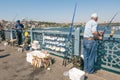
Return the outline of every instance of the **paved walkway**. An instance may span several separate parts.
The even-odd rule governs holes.
[[[13,47],[13,48],[10,46],[4,46],[3,43],[0,43],[0,80],[69,80],[69,78],[65,76],[63,76],[63,74],[64,72],[69,70],[72,66],[72,64],[70,64],[65,67],[62,64],[62,58],[61,58],[51,55],[53,59],[54,58],[55,59],[55,63],[49,67],[52,69],[50,70],[49,71],[44,69],[45,70],[38,69],[40,70],[34,70],[32,66],[28,63],[26,61],[26,53],[28,52],[18,53],[17,51],[17,47]],[[94,74],[88,74],[87,79],[88,80],[120,80],[120,75],[113,73],[102,70],[98,70],[100,71],[96,71],[98,72]]]

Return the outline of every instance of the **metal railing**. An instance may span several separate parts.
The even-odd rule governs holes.
[[[67,38],[68,40],[69,28],[45,28],[41,29],[43,28],[36,29],[38,28],[34,28],[30,30],[31,41],[35,40],[39,41],[40,45],[40,49],[42,49],[46,50],[50,53],[54,53],[52,54],[59,56],[64,57],[64,55],[66,52],[66,48],[68,47],[70,48],[69,55],[70,56],[74,55],[78,55],[78,56],[82,54],[83,54],[83,33],[84,29],[82,28],[77,28],[73,30],[72,35],[72,39],[71,43],[68,43],[72,45],[68,46],[66,45],[68,45]],[[109,36],[110,35],[106,33],[104,36],[104,39],[102,41],[98,41],[98,60],[96,66],[96,67],[102,69],[100,68],[115,72],[120,73],[120,35],[118,34],[114,34],[114,36],[110,38]],[[6,31],[7,38],[11,38],[10,37],[10,33],[12,32],[12,35],[16,34],[13,32],[15,31],[10,31]],[[9,37],[8,36],[9,33]]]
[[[61,28],[61,31],[59,27],[59,30],[57,27],[57,30],[53,30],[55,29],[53,28],[49,29],[31,29],[31,41],[35,40],[39,41],[41,48],[42,49],[47,50],[49,52],[55,54],[53,55],[57,55],[63,57],[66,52],[67,45],[67,41],[69,32],[68,31],[70,30],[62,30]],[[69,56],[70,55],[71,56],[74,50],[74,30],[72,36],[72,42],[70,44],[72,45],[68,47],[71,49]],[[70,29],[68,28],[67,28],[65,29]]]
[[[99,40],[96,42],[98,42],[97,46],[98,44],[97,48],[98,46],[97,51],[97,55],[98,55],[96,67],[101,69],[101,68],[106,70],[114,72],[120,74],[120,38],[119,31],[114,33],[113,37],[110,37],[110,30],[108,30],[106,34],[104,34],[103,40]],[[80,37],[81,35],[81,41],[83,41],[83,30],[85,29],[81,28],[80,31],[81,29]],[[81,50],[82,48],[81,52],[82,54],[83,52],[83,48],[82,44],[81,43],[81,47],[82,45]]]

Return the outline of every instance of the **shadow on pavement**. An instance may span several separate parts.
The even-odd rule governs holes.
[[[0,49],[0,52],[6,51],[2,49],[1,51]]]
[[[0,58],[4,58],[5,57],[10,56],[10,54],[6,54],[1,56],[0,54]]]

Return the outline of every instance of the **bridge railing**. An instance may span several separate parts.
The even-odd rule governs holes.
[[[49,52],[54,54],[55,55],[59,56],[64,57],[65,52],[66,54],[66,49],[68,46],[66,45],[68,45],[67,42],[69,32],[69,28],[63,29],[65,28],[58,28],[56,29],[52,28],[48,29],[50,28],[46,29],[37,29],[33,28],[35,29],[31,29],[31,41],[35,40],[39,41],[40,45],[40,48],[48,51]],[[73,30],[71,43],[68,43],[72,45],[68,47],[71,48],[70,49],[69,54],[70,56],[73,55],[74,51],[73,53],[74,49],[74,32],[76,31]]]
[[[103,40],[99,40],[96,42],[98,42],[97,46],[98,44],[97,48],[98,46],[97,50],[97,54],[98,54],[96,67],[102,69],[100,68],[110,71],[115,72],[120,74],[120,37],[119,33],[120,35],[119,31],[116,31],[114,35],[111,37],[110,38],[110,34],[111,30],[110,29],[108,30],[107,31],[104,35]],[[81,35],[81,41],[83,41],[83,33],[84,29],[83,28],[79,29],[81,30],[80,37]],[[82,48],[81,46],[81,53],[83,53],[83,44],[81,44]]]
[[[37,28],[32,28],[30,31],[30,33],[31,41],[35,40],[39,41],[40,45],[40,49],[43,49],[48,51],[48,52],[58,56],[64,57],[64,54],[67,52],[69,52],[69,56],[76,55],[78,56],[83,55],[83,34],[84,28],[82,27],[78,28],[73,29],[72,35],[72,39],[70,44],[70,46],[68,46],[68,40],[69,28],[42,28],[44,29],[40,28],[39,29]],[[96,66],[96,67],[102,69],[100,68],[115,72],[120,73],[120,36],[118,32],[117,32],[112,36],[114,37],[110,37],[109,33],[110,33],[109,29],[108,32],[104,34],[104,39],[100,41],[98,41],[98,58],[97,58],[98,60]],[[10,34],[15,35],[15,32],[13,31],[6,31],[7,39],[10,38]],[[67,49],[68,47],[70,51],[67,51]]]

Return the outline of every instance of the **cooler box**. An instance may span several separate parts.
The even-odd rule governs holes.
[[[84,80],[85,76],[85,72],[76,68],[73,68],[69,70],[69,78],[72,80]]]

